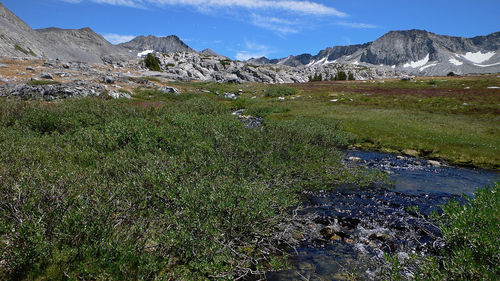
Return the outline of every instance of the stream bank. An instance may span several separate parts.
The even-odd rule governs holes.
[[[346,165],[361,165],[386,172],[393,183],[393,188],[389,189],[379,187],[361,190],[353,187],[342,187],[332,192],[304,193],[303,203],[295,212],[297,218],[302,218],[303,222],[294,238],[300,240],[291,252],[290,269],[278,272],[271,272],[265,277],[269,280],[345,280],[354,275],[363,280],[371,280],[376,279],[380,266],[385,260],[385,254],[393,254],[403,261],[413,254],[424,255],[438,253],[445,245],[439,228],[428,218],[433,211],[440,211],[439,206],[451,200],[465,201],[461,194],[473,195],[476,189],[500,180],[500,174],[489,171],[450,166],[434,161],[374,152],[348,151],[345,158]],[[414,273],[408,270],[407,275],[410,276]]]

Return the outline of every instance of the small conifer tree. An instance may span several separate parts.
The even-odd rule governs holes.
[[[346,78],[348,78],[346,73],[343,71],[339,71],[337,75],[337,79],[343,81],[348,79]]]
[[[144,61],[146,67],[152,71],[161,71],[159,60],[150,53],[148,53]]]
[[[355,80],[354,74],[351,72],[349,72],[348,76],[348,80]]]

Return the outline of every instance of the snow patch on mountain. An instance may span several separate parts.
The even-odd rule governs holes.
[[[481,51],[475,53],[469,52],[468,52],[464,55],[459,55],[466,59],[474,63],[479,64],[489,60],[490,59],[496,54],[493,50],[492,52],[481,53]]]
[[[435,63],[431,64],[424,66],[419,69],[419,71],[422,71],[430,67],[436,66],[437,64],[438,63]]]
[[[460,61],[452,57],[452,58],[449,59],[449,62],[457,66],[463,65],[463,62]]]
[[[421,67],[425,65],[429,62],[429,59],[430,57],[428,53],[427,56],[421,60],[417,61],[412,61],[403,65],[403,67],[408,68],[408,67],[415,68]]]
[[[154,52],[154,50],[146,50],[142,52],[140,52],[136,55],[139,57],[142,57]]]
[[[482,67],[488,67],[500,65],[500,63],[495,63],[493,64],[484,65],[478,64],[474,64],[475,66]]]

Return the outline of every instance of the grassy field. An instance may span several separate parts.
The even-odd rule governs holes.
[[[182,95],[166,94],[150,89],[134,89],[132,100],[110,100],[91,98],[55,102],[0,100],[0,280],[183,280],[232,279],[283,267],[285,255],[280,247],[280,222],[289,217],[289,208],[297,203],[301,190],[333,189],[340,184],[369,185],[381,179],[380,175],[342,164],[343,150],[350,146],[393,151],[414,150],[422,156],[445,159],[451,162],[499,169],[499,89],[487,89],[500,83],[499,77],[491,76],[471,78],[455,78],[409,82],[397,81],[373,82],[321,82],[280,86],[253,84],[240,85],[207,83],[168,83],[182,90]],[[249,130],[230,112],[246,107],[246,114],[264,117],[263,128]],[[225,99],[221,94],[240,90],[244,93],[237,100]]]
[[[440,159],[452,164],[466,165],[500,170],[500,101],[500,89],[490,87],[500,86],[500,78],[496,76],[481,76],[477,77],[466,77],[426,78],[409,81],[394,80],[370,82],[357,81],[343,82],[319,82],[289,85],[295,91],[274,90],[269,94],[269,88],[263,85],[223,85],[202,83],[193,85],[178,85],[191,90],[207,89],[211,91],[236,91],[241,87],[245,93],[239,100],[226,102],[232,109],[247,108],[246,114],[261,116],[269,120],[293,120],[299,118],[317,118],[334,123],[340,123],[343,128],[357,137],[355,146],[364,149],[400,153],[404,152],[432,159]],[[281,99],[274,94],[284,92]]]

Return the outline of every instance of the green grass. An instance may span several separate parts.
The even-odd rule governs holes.
[[[32,86],[47,85],[61,84],[60,83],[60,82],[52,80],[31,80],[33,81],[29,81],[25,84]]]
[[[16,44],[14,47],[16,51],[17,50],[25,54],[26,55],[36,56],[36,54],[29,48],[27,49],[29,50],[27,50]]]
[[[27,280],[207,280],[220,276],[231,280],[249,269],[259,271],[284,266],[274,234],[283,230],[274,228],[288,214],[287,209],[297,203],[299,191],[306,189],[329,189],[344,183],[368,185],[379,177],[341,164],[343,154],[338,150],[351,144],[354,136],[341,130],[338,125],[324,120],[300,119],[285,121],[266,120],[263,129],[247,130],[215,96],[202,94],[162,95],[155,91],[137,91],[134,100],[106,100],[91,98],[53,103],[0,100],[0,279]]]
[[[272,86],[265,90],[265,96],[268,97],[282,97],[286,96],[295,95],[299,93],[299,92],[297,89],[289,87],[283,86]]]
[[[322,118],[335,122],[341,121],[344,129],[357,136],[356,146],[364,149],[400,152],[406,149],[417,150],[422,157],[445,160],[449,163],[495,169],[500,169],[500,129],[497,124],[500,120],[500,94],[498,90],[491,90],[486,87],[500,84],[500,79],[493,76],[478,77],[448,78],[434,78],[435,84],[431,86],[426,82],[433,79],[422,79],[415,82],[401,81],[386,81],[382,83],[360,82],[334,82],[308,83],[283,86],[289,88],[295,88],[300,91],[300,96],[293,98],[287,97],[284,102],[265,98],[266,93],[276,86],[265,87],[255,86],[255,93],[243,95],[248,114],[279,120],[292,120],[296,118]],[[254,95],[256,99],[248,99]]]

